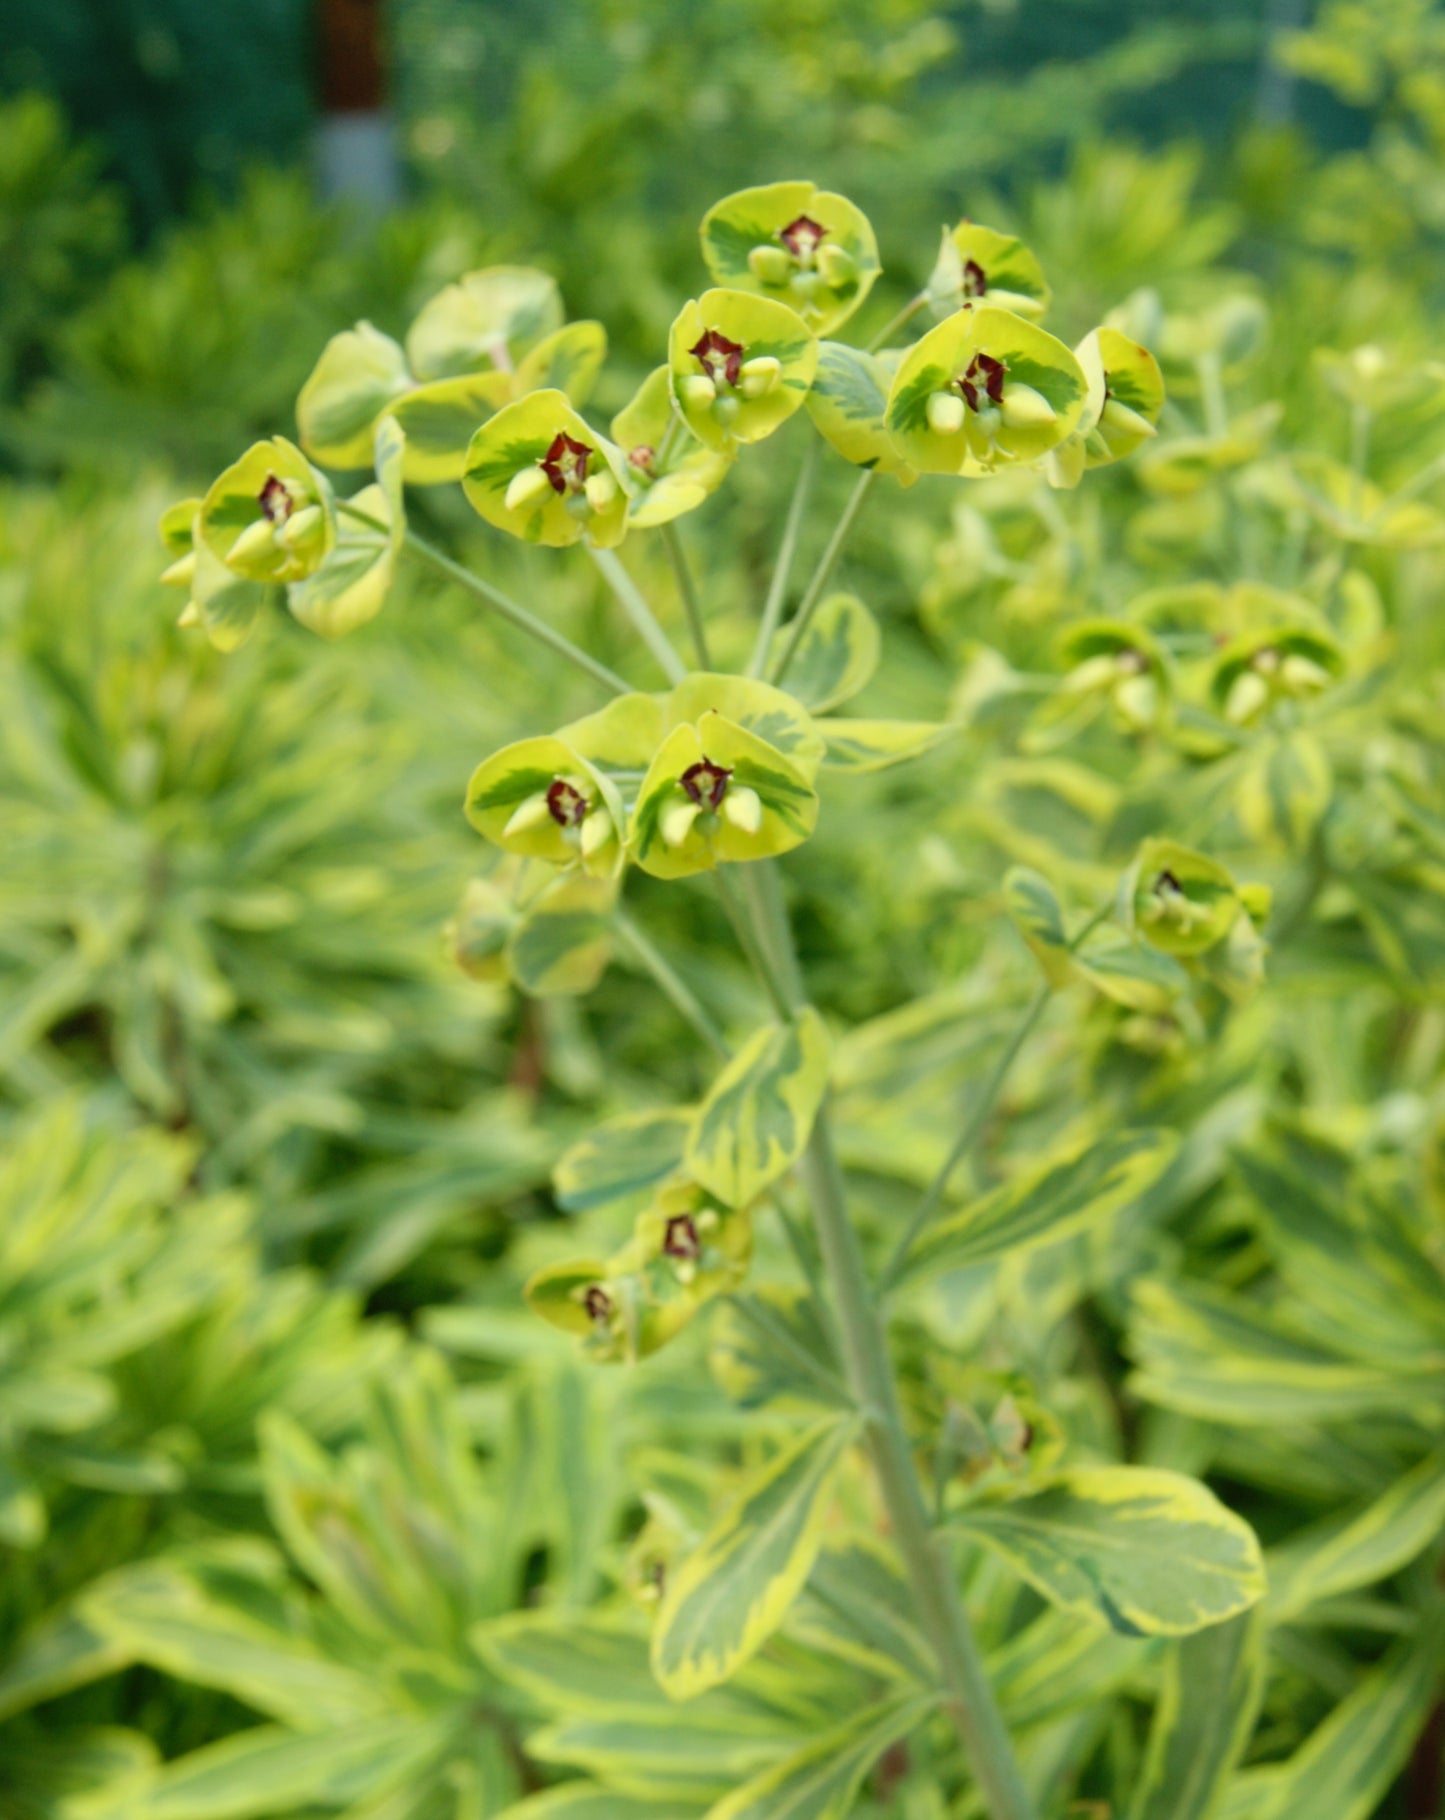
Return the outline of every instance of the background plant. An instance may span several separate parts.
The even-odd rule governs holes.
[[[1084,1800],[1142,1813],[1178,1811],[1168,1777],[1191,1747],[1148,1716],[1206,1676],[1243,1755],[1227,1812],[1433,1813],[1431,1584],[1438,1541],[1438,1032],[1435,885],[1434,391],[1428,273],[1298,233],[1336,168],[1253,141],[1192,181],[1117,152],[968,213],[1025,230],[1058,292],[1050,317],[1071,337],[1152,279],[1165,307],[1129,306],[1166,358],[1172,404],[1150,450],[1066,496],[1009,480],[961,490],[931,481],[863,512],[834,580],[883,622],[881,668],[844,714],[949,724],[949,741],[899,771],[832,778],[817,834],[782,865],[813,989],[836,1033],[834,1116],[865,1237],[880,1264],[1039,996],[1030,938],[1060,983],[1033,1017],[957,1196],[1020,1180],[1047,1150],[1138,1125],[1180,1134],[1178,1160],[1143,1198],[1084,1238],[900,1306],[895,1332],[911,1429],[946,1439],[955,1497],[989,1495],[1021,1473],[1125,1460],[1205,1476],[1266,1544],[1265,1640],[1223,1627],[1182,1646],[1134,1641],[1046,1609],[970,1542],[959,1562],[996,1688],[1049,1813]],[[597,705],[592,684],[537,671],[523,638],[417,566],[368,630],[326,647],[278,617],[224,661],[168,630],[148,545],[157,497],[89,460],[61,498],[7,496],[7,826],[19,839],[5,1092],[13,1109],[99,1088],[87,1140],[119,1176],[136,1115],[177,1120],[128,1057],[199,939],[244,1012],[201,998],[183,1014],[208,1090],[112,1217],[133,1239],[103,1281],[137,1325],[99,1322],[84,1277],[44,1299],[9,1265],[10,1355],[49,1387],[6,1398],[6,1458],[27,1532],[7,1574],[6,1780],[41,1814],[82,1790],[128,1813],[163,1761],[203,1768],[205,1747],[309,1751],[315,1780],[251,1812],[386,1810],[388,1765],[340,1768],[348,1713],[385,1714],[428,1754],[415,1798],[444,1813],[516,1801],[544,1779],[606,1783],[632,1811],[704,1811],[818,1732],[817,1710],[855,1710],[922,1667],[907,1638],[859,1663],[835,1603],[877,1569],[839,1527],[787,1624],[735,1684],[749,1710],[657,1706],[616,1587],[647,1588],[744,1476],[828,1399],[776,1330],[721,1307],[633,1373],[597,1372],[519,1308],[526,1278],[631,1226],[635,1206],[594,1203],[575,1158],[547,1191],[548,1163],[599,1117],[701,1097],[716,1068],[622,937],[585,1004],[446,979],[434,933],[480,851],[456,812],[464,760]],[[478,1532],[506,1538],[486,1578],[438,1557],[427,1571],[452,1616],[376,1618],[358,1655],[330,1566],[285,1526],[280,1409],[313,1438],[306,1481],[333,1512],[387,1476],[399,1420],[419,1461],[451,1419],[380,1395],[419,1344],[451,1357],[451,1388],[426,1354],[405,1376],[460,1416],[479,1465],[465,1497]],[[1149,836],[1164,831],[1274,891],[1264,987],[1238,1003],[1097,931],[1066,964],[1049,939],[1051,891],[1075,935]],[[804,436],[801,418],[738,467],[721,498],[684,521],[716,656],[746,662]],[[416,490],[413,524],[648,689],[663,682],[580,553],[535,559]],[[176,699],[221,722],[245,772],[216,827],[244,830],[296,724],[315,763],[334,735],[380,801],[317,786],[300,750],[290,782],[331,833],[277,855],[210,834],[212,785],[179,744]],[[627,909],[729,1037],[770,1016],[704,888],[634,879]],[[237,933],[215,909],[218,876],[310,897],[354,832],[405,890],[328,903],[351,948],[391,956],[363,993],[311,918]],[[69,907],[109,842],[117,855],[92,901],[121,931],[157,813],[188,886],[158,930],[85,949]],[[970,1811],[942,1732],[923,1729],[864,1783],[865,1811]],[[1232,721],[1215,654],[1268,627],[1329,679]],[[808,1337],[786,1234],[760,1213],[749,1289]],[[679,646],[688,635],[667,554],[631,539],[621,554]],[[24,1150],[56,1159],[42,1191],[59,1235],[87,1204],[53,1123]],[[322,339],[364,310],[399,332],[430,282],[387,318],[358,278],[273,397],[293,392]],[[804,581],[851,479],[826,455],[794,572]],[[1097,685],[1101,619],[1114,646],[1156,652],[1159,690]],[[178,491],[284,420],[263,403],[197,454]],[[180,1286],[145,1260],[196,1211],[209,1242]],[[641,339],[636,369],[614,357],[589,414],[603,428],[659,350]],[[457,1498],[415,1473],[409,1497],[434,1542]],[[855,1532],[877,1527],[866,1481],[847,1468],[836,1508]],[[68,960],[77,994],[49,1005],[18,990]],[[646,223],[694,271],[683,208]],[[447,1741],[454,1700],[477,1713],[473,1758]],[[399,1696],[382,1671],[415,1649],[428,1663]],[[336,1034],[385,1002],[365,1055]],[[311,1123],[310,1090],[351,1106],[335,1124]],[[75,1325],[124,1349],[67,1357]],[[302,980],[319,1025],[279,1017]],[[596,1638],[600,1678],[578,1681],[578,1640]],[[292,1122],[272,1145],[261,1113],[274,1095]],[[339,1272],[370,1293],[365,1312],[324,1279]],[[1207,320],[1229,329],[1212,387]],[[189,1643],[162,1635],[181,1610],[197,1615]],[[862,339],[907,297],[879,294]],[[70,1429],[36,1424],[65,1391]],[[1271,309],[1242,303],[1254,265]],[[479,245],[435,280],[498,254]],[[1284,406],[1267,441],[1254,409]]]

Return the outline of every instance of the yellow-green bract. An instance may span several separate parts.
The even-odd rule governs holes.
[[[857,466],[894,476],[902,486],[911,486],[918,478],[918,470],[905,460],[884,425],[887,403],[898,356],[883,356],[827,339],[819,344],[819,363],[806,403],[815,427],[840,456]]]
[[[726,478],[733,457],[699,440],[679,418],[673,407],[669,368],[664,365],[651,372],[631,401],[611,421],[612,438],[626,459],[635,489],[629,508],[629,523],[640,530],[668,523],[702,504]]]
[[[955,311],[967,303],[983,303],[1033,319],[1044,315],[1050,299],[1050,291],[1037,257],[1017,238],[968,220],[943,232],[939,255],[927,287],[929,299],[938,315]]]
[[[533,268],[501,266],[470,273],[432,298],[413,322],[406,339],[407,357],[416,378],[424,381],[491,367],[512,368],[536,343],[563,326],[563,306],[554,278]]]
[[[288,588],[289,609],[302,624],[325,637],[339,637],[372,619],[381,609],[390,591],[406,530],[403,494],[404,438],[398,426],[384,419],[375,436],[377,480],[338,508],[335,541],[318,570]]]

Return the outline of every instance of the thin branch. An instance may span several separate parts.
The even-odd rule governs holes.
[[[630,693],[631,686],[623,678],[489,583],[453,560],[431,543],[409,529],[405,532],[405,545],[456,584],[484,601],[504,618],[614,692],[620,694]],[[355,521],[386,534],[388,527],[366,513],[343,502],[338,502],[338,510]]]
[[[669,680],[674,684],[683,680],[688,673],[687,668],[662,629],[646,600],[614,552],[587,543],[588,552],[617,600]]]
[[[875,477],[875,470],[868,469],[861,473],[816,568],[796,614],[788,629],[786,641],[767,679],[775,684],[780,683],[794,657]]]
[[[662,539],[671,561],[694,649],[700,668],[705,671],[711,670],[712,666],[705,625],[694,580],[680,534],[674,522],[662,525]]]
[[[614,923],[619,933],[665,995],[698,1035],[723,1061],[729,1058],[730,1050],[718,1026],[685,982],[644,932],[620,907],[614,913]]]
[[[802,522],[816,467],[818,443],[810,438],[803,455],[786,517],[782,541],[773,569],[768,592],[747,673],[750,677],[759,678],[764,674],[781,616]]]

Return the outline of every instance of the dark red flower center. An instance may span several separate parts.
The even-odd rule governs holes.
[[[1183,888],[1177,877],[1172,871],[1165,869],[1158,876],[1155,882],[1154,890],[1156,895],[1163,895],[1167,893],[1178,895],[1183,895]]]
[[[265,517],[272,525],[281,525],[290,517],[296,505],[286,484],[273,473],[269,473],[258,495],[258,502]]]
[[[689,1262],[694,1261],[700,1256],[701,1244],[697,1228],[692,1216],[687,1213],[669,1217],[666,1225],[663,1246],[663,1253],[672,1258]]]
[[[571,437],[565,432],[559,432],[553,439],[539,465],[557,494],[580,490],[587,477],[588,464],[593,451],[589,445]]]
[[[965,373],[957,382],[970,409],[976,412],[980,409],[981,397],[985,396],[995,404],[1001,404],[1006,367],[1003,362],[985,353],[980,353],[974,357]]]
[[[975,260],[971,258],[964,263],[962,278],[962,292],[965,297],[974,299],[986,296],[988,289],[988,279],[984,268]]]
[[[635,447],[628,451],[628,460],[630,465],[644,473],[652,473],[656,458],[656,450],[650,445],[643,444]]]
[[[706,809],[716,811],[723,801],[732,772],[704,758],[684,771],[679,781],[693,802]]]
[[[595,1283],[587,1289],[583,1299],[583,1305],[590,1318],[600,1326],[604,1326],[610,1321],[612,1313],[612,1300],[607,1291]]]
[[[795,257],[805,261],[811,258],[820,242],[829,232],[828,228],[802,213],[780,231],[779,239]]]
[[[563,828],[579,824],[586,816],[589,806],[588,799],[566,780],[558,777],[549,786],[546,797],[548,810],[555,822]]]
[[[733,341],[715,329],[708,329],[689,350],[716,386],[723,380],[732,385],[738,384],[744,345]]]

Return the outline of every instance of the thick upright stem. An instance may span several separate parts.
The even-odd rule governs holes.
[[[866,1442],[915,1597],[916,1613],[934,1650],[949,1709],[993,1820],[1033,1820],[1034,1811],[952,1573],[931,1526],[903,1419],[881,1311],[868,1282],[861,1246],[847,1211],[846,1190],[825,1106],[819,1113],[803,1162],[803,1176],[812,1204],[817,1236],[836,1309],[847,1382],[865,1422]],[[804,1000],[800,967],[774,869],[765,862],[742,868],[753,936],[794,1015]]]

